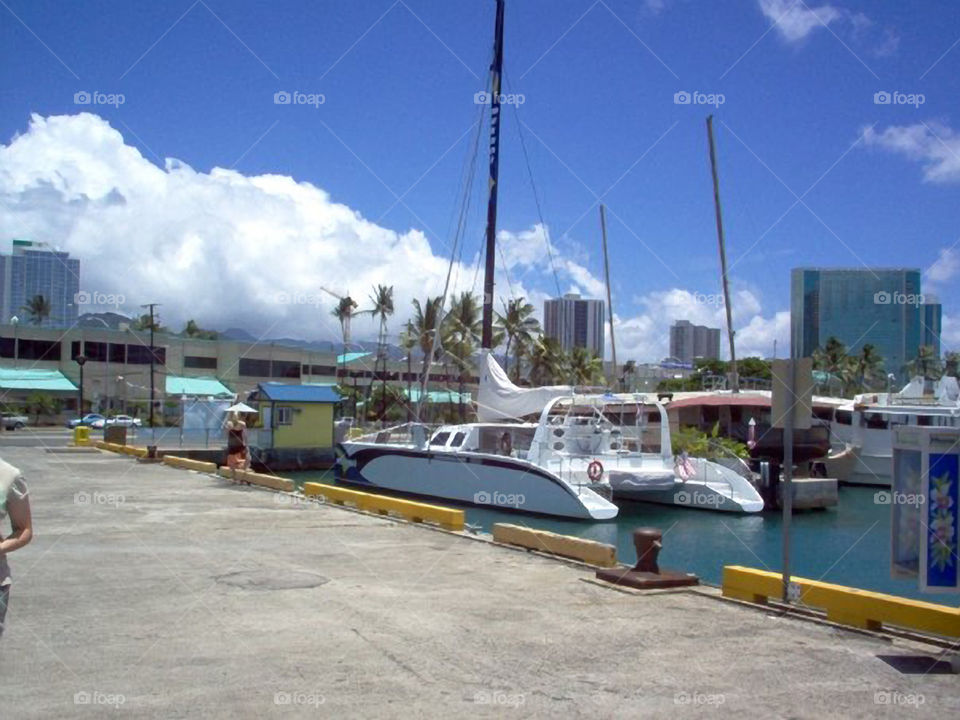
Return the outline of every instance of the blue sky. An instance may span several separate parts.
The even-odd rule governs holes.
[[[960,159],[958,99],[960,92],[960,4],[927,0],[905,4],[857,1],[733,0],[512,0],[507,3],[506,57],[508,91],[523,95],[523,104],[505,112],[500,205],[500,228],[519,235],[539,222],[517,130],[521,126],[550,237],[559,255],[596,278],[602,277],[597,197],[607,204],[615,307],[628,345],[643,360],[660,356],[664,317],[683,312],[711,322],[719,308],[690,306],[720,291],[705,126],[706,114],[716,113],[722,191],[734,290],[748,294],[737,314],[750,350],[769,354],[774,337],[783,342],[791,266],[934,266],[929,285],[943,299],[949,335],[960,298],[950,285],[958,266]],[[450,227],[478,113],[473,94],[486,86],[494,1],[378,0],[261,3],[226,0],[75,3],[3,0],[0,142],[28,132],[30,118],[95,113],[155,166],[175,157],[200,174],[228,167],[247,177],[276,174],[314,185],[364,218],[397,234],[421,230],[436,257],[449,257]],[[534,299],[556,291],[552,274],[544,262],[511,263],[512,280]],[[476,183],[463,263],[470,266],[482,232],[485,182]],[[77,105],[73,96],[80,91],[123,94],[123,105]],[[324,95],[320,105],[275,105],[277,91]],[[718,107],[674,102],[681,92],[723,96]],[[877,92],[923,95],[912,104],[876,104]],[[563,271],[561,289],[596,287]],[[20,236],[24,227],[8,217],[4,235]],[[136,292],[93,273],[96,283]],[[85,256],[80,237],[63,243]],[[43,233],[34,214],[25,230]],[[330,281],[342,288],[350,281],[342,274]]]

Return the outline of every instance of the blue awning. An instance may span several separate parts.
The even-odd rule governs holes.
[[[59,392],[75,392],[79,389],[61,372],[57,370],[25,369],[4,367],[0,369],[0,389],[13,390],[29,390]]]
[[[169,375],[166,378],[165,390],[168,395],[206,396],[221,397],[234,397],[234,393],[216,378],[212,377],[188,377]]]
[[[372,355],[372,352],[347,352],[349,353],[342,354],[337,357],[337,364],[348,364],[352,362]]]

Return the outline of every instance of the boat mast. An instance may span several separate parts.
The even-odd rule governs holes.
[[[735,333],[732,324],[732,311],[730,299],[727,267],[725,249],[725,241],[722,217],[718,175],[713,128],[713,116],[709,115],[707,119],[707,127],[712,177],[713,182],[715,210],[721,268],[727,327],[731,360],[730,367],[731,390],[735,393],[739,393],[739,378],[737,368],[734,337]]]
[[[491,107],[489,171],[489,194],[486,233],[486,246],[484,288],[484,299],[482,321],[482,348],[488,350],[493,348],[493,312],[498,186],[501,106],[500,106],[503,51],[504,13],[505,0],[497,0],[496,21],[493,61],[491,67]]]
[[[600,203],[600,214],[605,273],[607,296],[609,326],[611,339],[612,361],[611,386],[614,386],[617,376],[617,364],[613,317],[613,311],[610,280],[607,241],[607,237],[605,215],[605,206]]]

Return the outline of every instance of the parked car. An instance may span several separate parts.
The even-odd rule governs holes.
[[[106,420],[106,425],[112,426],[133,427],[139,427],[143,424],[141,418],[136,418],[126,415],[118,415]]]
[[[100,423],[99,428],[103,427],[102,421],[105,420],[104,416],[94,413],[89,413],[80,418],[74,418],[67,421],[66,426],[71,429],[80,426],[96,427],[98,426],[94,424],[99,421]]]
[[[2,421],[4,429],[10,430],[23,429],[28,423],[28,419],[26,416],[18,415],[8,412],[2,412]]]

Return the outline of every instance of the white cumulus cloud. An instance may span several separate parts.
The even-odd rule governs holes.
[[[844,17],[844,12],[838,8],[831,5],[824,5],[817,7],[813,7],[802,0],[759,0],[759,5],[762,12],[775,26],[780,35],[787,41],[792,43],[801,41],[816,29],[824,28]]]
[[[952,280],[960,269],[960,253],[952,247],[941,249],[937,259],[924,273],[925,276],[931,283],[939,285]]]
[[[903,156],[922,164],[925,181],[939,183],[960,181],[960,135],[951,128],[936,122],[921,123],[901,126],[890,126],[881,132],[869,127],[864,130],[864,139],[866,145],[880,148]]]
[[[394,338],[410,314],[411,300],[441,293],[449,264],[449,248],[434,245],[416,227],[400,232],[376,224],[312,184],[278,174],[252,176],[216,167],[205,173],[171,157],[161,168],[148,160],[102,117],[84,113],[70,116],[32,117],[26,131],[0,147],[0,241],[22,238],[46,242],[81,259],[81,290],[126,296],[125,312],[140,313],[140,303],[159,302],[162,323],[178,330],[189,317],[210,328],[244,327],[256,335],[338,340],[340,329],[330,312],[336,301],[323,291],[348,292],[365,307],[374,284],[394,285],[396,313],[389,326]],[[546,228],[536,224],[525,230],[499,232],[505,264],[498,255],[497,306],[507,296],[525,296],[541,314],[544,299],[554,295],[557,280],[564,291],[577,291],[588,297],[605,298],[605,285],[588,267],[583,252],[575,258],[550,244],[558,280],[550,267]],[[616,301],[637,310],[615,316],[619,358],[654,362],[668,355],[669,325],[678,318],[722,328],[726,320],[720,297],[674,288]],[[785,340],[783,313],[764,319],[759,296],[743,288],[734,293],[734,317],[743,353],[771,354],[773,339]],[[475,256],[455,265],[453,291],[480,290]],[[355,322],[354,339],[371,339],[376,330],[368,315]]]

